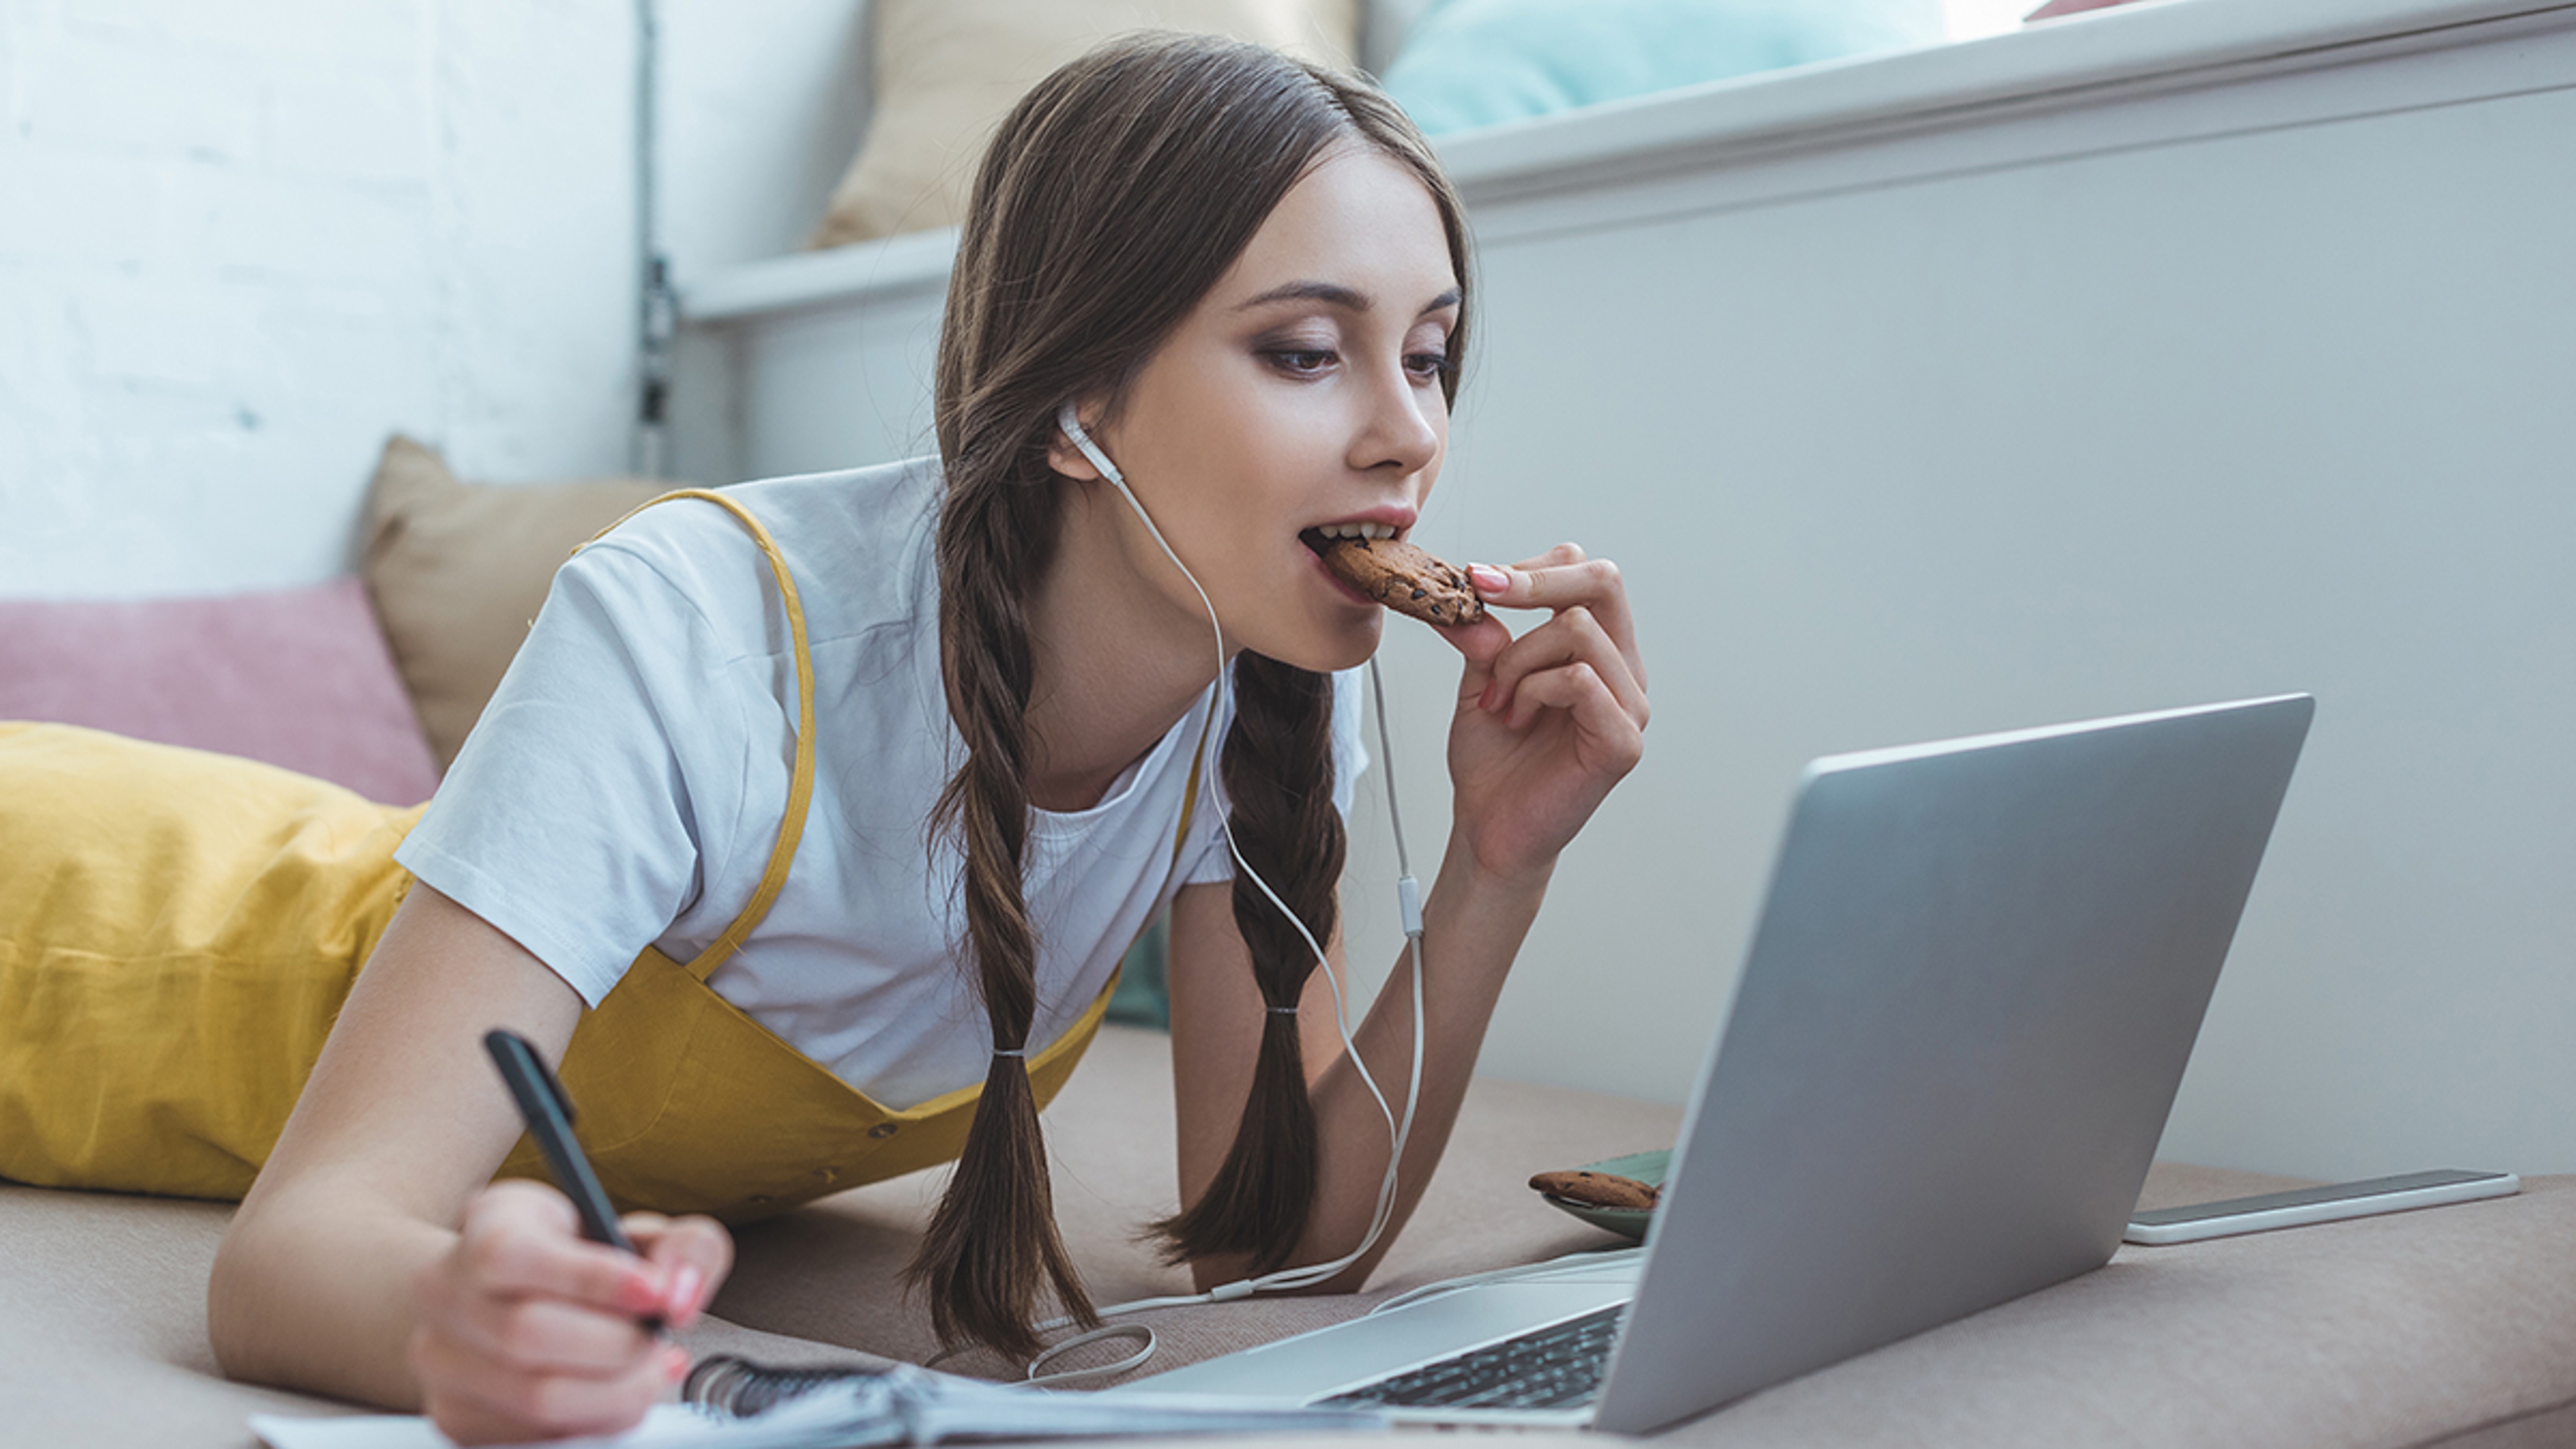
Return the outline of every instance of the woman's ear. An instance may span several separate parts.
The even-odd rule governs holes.
[[[1102,473],[1075,443],[1061,421],[1066,412],[1073,412],[1076,427],[1088,427],[1081,419],[1083,410],[1079,403],[1065,405],[1050,433],[1048,459],[1050,468],[1059,475],[1085,481],[1104,481]],[[1088,410],[1096,417],[1097,408]]]

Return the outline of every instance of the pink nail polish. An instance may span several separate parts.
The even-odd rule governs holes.
[[[667,1380],[673,1383],[679,1382],[689,1373],[690,1359],[686,1350],[676,1345],[670,1345],[664,1351],[664,1373]]]
[[[627,1274],[620,1284],[618,1291],[618,1303],[625,1311],[639,1315],[664,1310],[667,1300],[667,1293],[657,1286],[648,1274],[639,1270]]]
[[[699,1305],[699,1300],[704,1284],[703,1273],[692,1264],[684,1263],[675,1270],[667,1296],[666,1312],[673,1320],[684,1322],[693,1316]]]
[[[1487,593],[1499,593],[1509,590],[1510,577],[1501,570],[1487,565],[1477,564],[1469,566],[1468,573],[1478,589]]]

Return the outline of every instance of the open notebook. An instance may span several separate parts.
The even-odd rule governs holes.
[[[859,1449],[863,1446],[926,1444],[956,1439],[1013,1440],[1078,1437],[1306,1432],[1383,1427],[1386,1419],[1373,1412],[1269,1408],[1224,1402],[1134,1404],[979,1381],[899,1364],[882,1372],[841,1376],[746,1418],[692,1404],[658,1404],[638,1427],[619,1436],[564,1442],[627,1449]],[[357,1416],[319,1419],[256,1414],[248,1425],[272,1449],[455,1449],[451,1442],[418,1416]]]

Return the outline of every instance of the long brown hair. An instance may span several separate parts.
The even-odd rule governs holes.
[[[947,485],[938,532],[941,660],[948,702],[968,756],[942,793],[933,825],[962,839],[969,951],[997,1053],[1026,1050],[1035,1008],[1036,930],[1023,896],[1032,665],[1027,604],[1057,545],[1060,481],[1048,464],[1058,405],[1081,396],[1117,404],[1153,352],[1225,273],[1284,195],[1334,145],[1363,144],[1413,169],[1437,203],[1461,287],[1468,276],[1463,209],[1417,130],[1369,83],[1233,41],[1148,33],[1108,43],[1043,80],[1002,122],[976,178],[948,296],[936,370],[936,425]],[[1022,1057],[995,1055],[964,1150],[908,1277],[926,1289],[941,1342],[978,1341],[1022,1357],[1039,1347],[1031,1320],[1042,1288],[1084,1323],[1096,1317],[1057,1232],[1036,1108]],[[1220,763],[1236,842],[1320,941],[1331,935],[1345,841],[1332,799],[1331,678],[1244,652],[1235,665],[1237,710]],[[1237,1141],[1207,1193],[1158,1228],[1176,1259],[1239,1252],[1270,1268],[1292,1254],[1312,1208],[1317,1146],[1293,1016],[1270,1013]],[[1233,902],[1266,1003],[1294,1007],[1314,963],[1294,930],[1241,878]],[[1452,399],[1466,335],[1462,307],[1442,385]]]

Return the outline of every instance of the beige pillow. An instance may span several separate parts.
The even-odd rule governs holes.
[[[487,486],[459,482],[433,450],[400,435],[389,438],[370,489],[364,535],[363,576],[395,661],[441,770],[450,765],[538,612],[556,569],[574,549],[639,505],[682,484],[623,478],[518,486]]]
[[[1111,36],[1144,28],[1215,34],[1261,43],[1336,67],[1350,67],[1357,48],[1361,0],[875,0],[874,113],[861,150],[833,195],[825,221],[808,245],[821,248],[904,232],[952,226],[961,219],[982,150],[1006,111],[1037,81]]]

